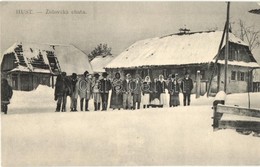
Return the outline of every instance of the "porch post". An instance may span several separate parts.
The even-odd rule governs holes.
[[[18,78],[18,90],[21,90],[21,76],[19,72],[17,76]]]
[[[201,79],[200,73],[199,69],[196,74],[196,98],[199,98],[200,96],[200,87],[201,81],[200,83]]]

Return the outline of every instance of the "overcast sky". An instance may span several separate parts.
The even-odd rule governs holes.
[[[1,2],[1,51],[4,51],[16,41],[21,41],[58,44],[73,44],[88,54],[98,43],[106,43],[112,47],[112,53],[117,55],[137,40],[161,36],[178,32],[178,29],[185,26],[193,31],[201,31],[216,28],[222,31],[226,17],[226,2],[7,2]],[[247,12],[252,9],[260,8],[256,2],[232,2],[230,12],[232,25],[234,32],[237,28],[237,23],[240,18],[249,25],[255,25],[256,30],[260,30],[260,15],[251,14]],[[87,14],[46,14],[47,10],[62,10],[70,12],[74,10],[82,10]],[[31,9],[33,14],[17,14],[15,10]],[[260,48],[252,52],[260,59]]]

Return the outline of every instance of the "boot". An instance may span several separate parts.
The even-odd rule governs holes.
[[[85,111],[89,111],[88,108],[88,104],[89,100],[86,100],[85,103]]]
[[[140,109],[140,102],[138,102],[137,107],[137,109]]]
[[[146,107],[146,105],[143,105],[144,110]]]
[[[94,102],[94,111],[97,111],[97,104],[98,103]]]
[[[183,101],[184,105],[185,107],[186,105],[186,101]]]
[[[56,112],[60,112],[60,110],[61,104],[57,104],[56,111]]]

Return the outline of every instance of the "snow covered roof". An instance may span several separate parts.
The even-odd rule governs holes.
[[[5,55],[9,53],[15,53],[15,57],[18,62],[21,61],[21,57],[20,60],[15,50],[15,49],[19,49],[19,45],[22,49],[21,48],[22,52],[21,52],[24,58],[23,60],[25,64],[25,68],[22,68],[18,67],[12,70],[20,71],[24,71],[39,72],[48,73],[47,70],[50,74],[52,70],[48,69],[41,69],[33,67],[33,62],[35,59],[39,59],[39,55],[41,54],[43,59],[41,63],[44,65],[49,66],[49,61],[47,57],[48,52],[53,52],[55,57],[57,57],[59,66],[61,70],[66,72],[69,75],[73,73],[82,74],[87,70],[91,73],[93,73],[92,68],[89,62],[87,55],[84,53],[79,49],[72,45],[68,45],[46,44],[32,43],[22,42],[16,42],[9,48],[4,52],[4,56]]]
[[[95,57],[91,62],[90,62],[92,66],[93,71],[96,72],[105,72],[105,71],[104,67],[109,63],[116,57],[112,56],[104,56],[106,57],[100,56]]]
[[[128,48],[124,51],[107,65],[106,68],[130,68],[146,66],[171,65],[197,64],[203,63],[207,63],[212,62],[217,54],[223,31],[210,31],[208,32],[203,32],[180,35],[175,34],[163,37],[159,37],[142,40],[135,43]],[[236,43],[236,44],[248,46],[245,42],[236,37],[230,32],[229,38],[230,42]]]

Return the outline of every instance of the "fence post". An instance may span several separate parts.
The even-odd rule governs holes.
[[[196,98],[199,98],[200,96],[200,82],[201,78],[200,75],[200,71],[198,70],[196,74]]]

